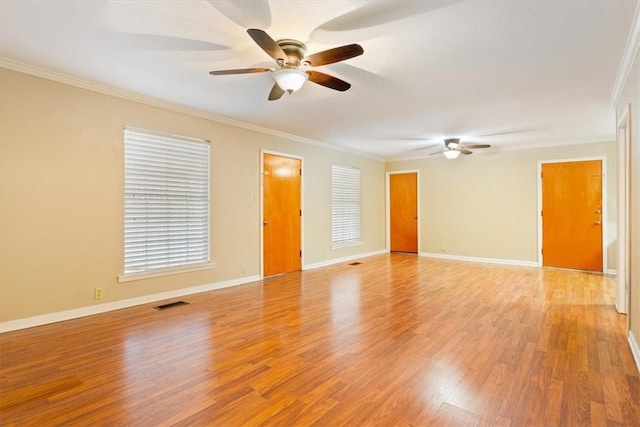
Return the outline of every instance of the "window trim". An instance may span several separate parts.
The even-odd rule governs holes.
[[[122,283],[153,278],[198,271],[215,269],[216,265],[213,261],[208,263],[194,264],[192,266],[183,268],[171,267],[147,272],[131,273],[124,273],[118,276],[118,282]]]

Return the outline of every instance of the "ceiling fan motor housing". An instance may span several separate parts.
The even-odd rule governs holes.
[[[301,65],[302,58],[304,58],[306,53],[307,48],[305,44],[299,41],[291,39],[281,39],[276,42],[282,49],[289,58],[282,58],[282,64],[279,60],[278,63],[282,66],[289,66],[296,67]]]
[[[458,149],[460,145],[460,141],[459,138],[448,138],[444,140],[444,142],[445,146],[449,149]]]

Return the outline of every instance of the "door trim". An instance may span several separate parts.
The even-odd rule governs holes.
[[[619,313],[624,314],[629,313],[630,263],[630,225],[629,221],[630,197],[630,152],[631,130],[630,114],[631,106],[629,103],[623,113],[617,125],[617,162],[618,168],[617,185],[618,189],[617,196],[617,204],[618,208],[617,221],[618,231],[617,235],[618,245],[617,276],[617,291],[616,308]],[[627,331],[630,325],[627,322]]]
[[[417,223],[417,255],[421,253],[421,231],[420,196],[420,169],[413,169],[411,170],[387,171],[385,175],[385,184],[386,224],[386,240],[385,244],[386,252],[390,252],[390,175],[397,174],[401,174],[416,173],[416,192],[417,214],[418,218]]]
[[[539,267],[543,266],[542,250],[543,238],[542,217],[540,214],[542,210],[542,164],[567,163],[583,161],[601,161],[602,173],[602,265],[604,275],[608,270],[608,258],[607,247],[608,235],[607,231],[608,227],[607,185],[606,181],[607,173],[606,164],[607,160],[607,156],[598,156],[596,157],[568,158],[564,159],[546,160],[538,161],[537,168],[537,193],[538,198],[537,209],[538,246],[537,250]]]
[[[300,261],[300,266],[301,272],[304,268],[304,258],[305,254],[304,239],[304,219],[305,215],[304,200],[304,159],[302,156],[264,149],[260,149],[259,158],[259,188],[260,192],[259,213],[259,221],[258,226],[260,231],[259,234],[260,258],[259,262],[260,268],[260,278],[264,279],[264,235],[263,231],[264,211],[264,155],[266,154],[295,159],[300,161],[300,166],[302,170],[300,185],[300,204],[302,212],[300,220],[300,245],[302,253]]]

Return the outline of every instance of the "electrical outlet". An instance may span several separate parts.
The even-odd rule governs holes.
[[[102,299],[103,297],[103,288],[94,288],[94,299]]]
[[[442,245],[444,246],[441,246],[441,250],[442,252],[446,252],[446,246]]]
[[[246,273],[247,269],[247,266],[243,264],[241,267],[241,271],[242,273]]]

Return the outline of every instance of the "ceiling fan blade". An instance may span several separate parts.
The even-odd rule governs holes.
[[[227,46],[202,40],[193,39],[164,35],[158,35],[141,33],[119,32],[110,32],[106,34],[106,43],[113,43],[115,47],[124,49],[133,50],[174,51],[217,51],[230,50],[231,48]]]
[[[312,66],[320,66],[338,62],[362,55],[364,52],[363,48],[357,44],[352,44],[330,49],[313,54],[304,58],[302,62],[307,62]]]
[[[470,145],[465,144],[463,147],[463,148],[468,149],[476,149],[489,148],[492,146],[488,144],[468,144]]]
[[[433,156],[438,155],[443,153],[443,151],[438,151],[431,153],[426,156]]]
[[[433,149],[437,147],[442,147],[442,144],[429,144],[431,145],[422,146],[414,148],[410,151],[420,151],[429,150]],[[424,141],[424,139],[420,139],[416,138],[416,140],[419,140]],[[435,153],[439,153],[442,151],[439,151]]]
[[[268,97],[269,102],[270,101],[277,100],[281,98],[285,92],[277,83],[275,83]]]
[[[258,27],[259,28],[269,28],[271,25],[271,14],[269,4],[267,0],[238,1],[224,0],[207,0],[211,5],[227,18],[237,24],[244,28]]]
[[[452,0],[450,1],[425,1],[389,2],[371,2],[324,23],[315,29],[314,32],[321,31],[330,31],[334,32],[354,30],[371,27],[392,22],[440,8],[449,6],[461,0]]]
[[[272,71],[274,70],[270,68],[246,68],[244,69],[236,69],[224,70],[210,71],[209,74],[214,75],[222,75],[241,74],[256,73]]]
[[[523,128],[507,129],[476,135],[474,136],[484,137],[488,137],[508,135],[520,134],[524,133],[535,132],[539,131],[541,129],[530,127],[528,128]]]
[[[336,90],[340,91],[344,91],[348,90],[352,85],[340,79],[327,74],[315,71],[307,71],[308,77],[309,80],[317,84]]]
[[[288,57],[282,49],[273,38],[270,37],[265,31],[258,29],[248,29],[247,32],[254,41],[270,56],[277,61],[282,60],[286,61]]]
[[[469,155],[472,154],[472,151],[468,150],[464,148],[459,149],[459,151],[461,154]]]

